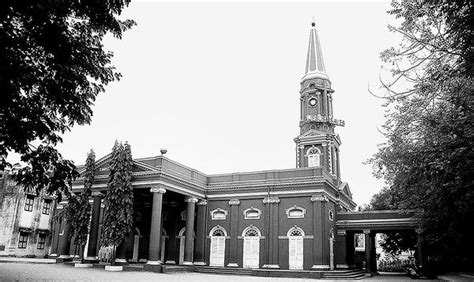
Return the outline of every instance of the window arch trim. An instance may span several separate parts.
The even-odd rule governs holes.
[[[242,237],[246,237],[248,233],[249,232],[253,231],[257,233],[257,236],[249,236],[252,237],[260,237],[258,238],[262,237],[261,232],[258,228],[253,225],[251,225],[247,227],[242,231]]]
[[[226,220],[228,212],[229,211],[219,208],[213,209],[215,210],[210,211],[211,219],[212,220]],[[223,214],[223,217],[219,217],[215,216],[218,214]]]
[[[261,210],[253,207],[252,207],[245,209],[243,212],[244,218],[247,219],[251,220],[254,219],[260,219],[262,212]],[[252,212],[256,212],[257,214],[257,216],[253,217],[249,216],[249,212],[250,213]]]
[[[222,226],[218,225],[214,227],[210,230],[209,235],[211,237],[215,236],[216,237],[221,237],[219,236],[212,235],[216,232],[221,231],[224,235],[224,237],[227,237],[228,236],[226,230]]]
[[[291,234],[299,233],[301,235],[296,235],[299,236],[303,236],[301,237],[305,236],[304,230],[299,227],[295,225],[295,226],[289,229],[287,233],[287,236],[290,237],[294,237],[296,236]]]
[[[302,207],[294,205],[295,206],[290,207],[285,210],[286,215],[287,213],[287,218],[304,218],[306,213],[306,209]],[[301,213],[299,214],[292,214],[293,211],[298,211]]]

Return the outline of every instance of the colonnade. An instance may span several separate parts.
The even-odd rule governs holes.
[[[186,196],[185,200],[187,207],[185,228],[192,231],[186,233],[184,247],[184,265],[191,265],[196,264],[201,265],[205,265],[205,225],[207,201],[203,200],[199,201],[196,197]],[[163,197],[166,191],[161,185],[149,188],[152,195],[151,223],[147,265],[160,265],[164,263],[161,259],[163,214]],[[97,191],[92,193],[92,211],[90,229],[86,260],[93,261],[98,260],[98,247],[101,208],[101,203],[103,194]],[[62,218],[63,223],[59,222],[59,234],[52,240],[57,242],[52,247],[51,254],[57,255],[59,259],[65,259],[70,258],[69,249],[70,251],[69,236],[71,225]],[[198,215],[196,224],[195,222],[196,205]],[[57,208],[62,209],[64,205],[58,204]],[[197,231],[194,237],[195,224]],[[117,256],[120,257],[120,251]]]

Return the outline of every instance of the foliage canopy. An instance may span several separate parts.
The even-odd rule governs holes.
[[[467,268],[473,265],[474,244],[470,230],[471,221],[474,216],[474,160],[473,67],[474,49],[472,45],[474,35],[473,18],[474,18],[472,1],[404,1],[392,3],[393,8],[389,13],[402,20],[401,26],[389,28],[401,34],[404,39],[399,46],[388,49],[381,54],[382,59],[391,66],[393,76],[390,82],[382,82],[386,90],[386,105],[389,110],[383,132],[388,140],[369,161],[373,165],[376,176],[385,179],[388,186],[387,190],[374,197],[372,206],[385,206],[389,208],[408,209],[418,209],[425,239],[425,253],[429,262],[438,263],[448,268]]]
[[[17,180],[26,187],[32,187],[38,190],[45,188],[51,193],[65,188],[78,174],[73,163],[63,158],[54,147],[63,140],[60,136],[76,124],[83,125],[91,122],[93,104],[97,95],[104,90],[104,86],[120,77],[111,63],[113,54],[105,50],[102,41],[108,32],[118,38],[135,23],[130,20],[121,20],[117,17],[128,4],[130,0],[104,1],[25,1],[5,0],[0,2],[0,92],[2,96],[0,107],[0,171],[12,165],[6,160],[9,152],[15,152],[21,155],[21,160],[29,165],[18,172]]]

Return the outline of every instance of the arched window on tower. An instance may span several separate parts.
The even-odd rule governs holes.
[[[320,166],[320,163],[321,153],[319,149],[313,146],[309,149],[308,150],[306,155],[308,160],[308,167],[313,167]]]

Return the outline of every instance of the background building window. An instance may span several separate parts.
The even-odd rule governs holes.
[[[18,248],[19,248],[23,249],[27,247],[28,235],[28,233],[24,232],[20,232],[18,244]]]
[[[44,234],[39,234],[38,236],[37,249],[42,250],[45,248],[46,235]]]
[[[26,211],[31,211],[33,210],[34,200],[34,196],[30,195],[27,195],[25,200],[25,204],[24,209]]]
[[[48,215],[50,214],[51,202],[50,200],[44,200],[43,204],[42,213],[43,214]]]

